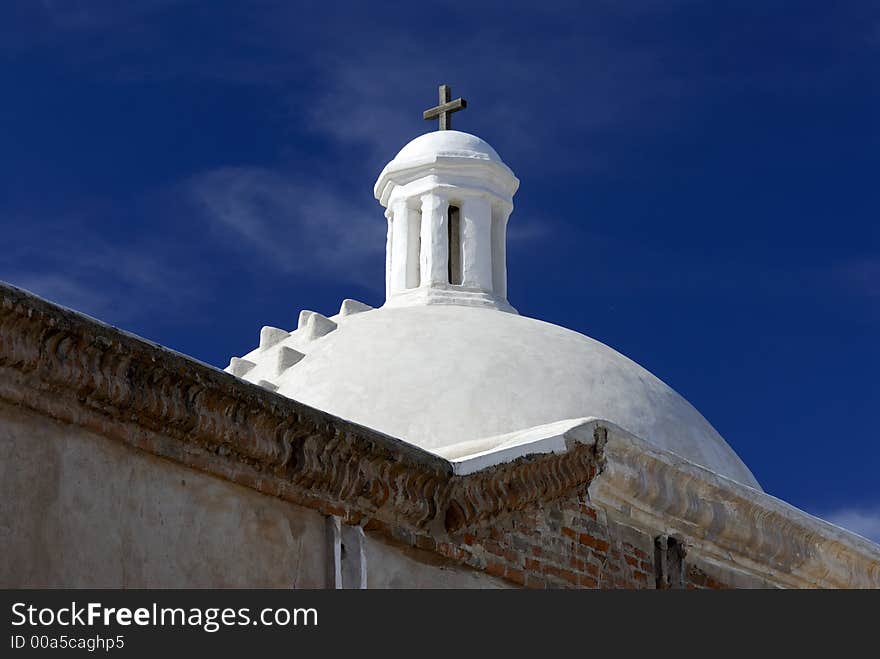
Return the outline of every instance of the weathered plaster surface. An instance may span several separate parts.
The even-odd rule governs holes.
[[[367,565],[367,587],[376,589],[429,588],[458,589],[510,588],[515,586],[511,583],[465,566],[426,550],[421,550],[398,543],[390,543],[387,539],[367,535],[365,544]]]
[[[588,491],[591,500],[606,509],[609,515],[636,526],[686,538],[692,556],[734,573],[786,587],[847,587],[880,588],[880,546],[858,535],[808,514],[777,498],[717,474],[674,453],[659,450],[608,422],[590,421],[587,425],[601,427],[605,433],[603,474],[590,483]]]
[[[1,575],[15,579],[19,566],[36,581],[41,574],[80,584],[85,581],[53,562],[59,553],[88,568],[92,580],[108,559],[108,573],[131,584],[164,579],[193,579],[216,586],[217,573],[186,562],[200,551],[226,551],[238,528],[267,542],[271,557],[294,549],[294,540],[314,532],[313,524],[293,527],[293,520],[316,519],[313,513],[273,507],[293,504],[362,528],[366,539],[386,538],[518,584],[624,587],[633,583],[650,588],[650,539],[660,534],[677,534],[690,553],[690,581],[697,586],[771,584],[792,587],[880,587],[880,547],[642,439],[601,419],[575,419],[498,438],[505,462],[480,465],[482,440],[444,458],[396,439],[326,414],[13,288],[0,285],[0,385],[3,473],[0,536],[16,557]],[[138,546],[163,550],[147,536],[165,521],[180,525],[168,542],[183,563],[163,573]],[[410,561],[373,552],[387,568],[365,573],[367,582],[399,584]],[[202,532],[209,547],[179,536],[209,527],[208,513],[217,514],[218,535]],[[413,583],[421,583],[431,563],[416,551],[405,555],[420,564]],[[225,583],[264,578],[244,564],[245,576],[227,575]],[[107,557],[121,552],[135,556],[134,564],[114,565]],[[313,575],[309,560],[289,571]],[[438,584],[451,572],[440,565]],[[108,527],[109,535],[99,544],[97,534]],[[327,551],[326,537],[319,531],[321,551]],[[529,439],[543,452],[528,453]],[[616,529],[633,529],[630,541]],[[195,477],[198,487],[177,484]],[[621,568],[604,579],[606,566]],[[78,548],[80,534],[89,542]],[[362,573],[348,565],[348,575]]]
[[[324,516],[312,511],[124,446],[77,427],[0,403],[0,544],[3,548],[0,564],[0,584],[5,587],[120,587],[133,588],[218,587],[319,588],[325,586]]]
[[[185,588],[245,587],[254,588],[326,588],[328,552],[324,515],[123,446],[95,434],[0,402],[0,545],[3,549],[0,565],[0,587]],[[364,548],[364,570],[369,588],[505,588],[512,584],[437,555],[368,534]],[[352,527],[343,527],[344,539]]]

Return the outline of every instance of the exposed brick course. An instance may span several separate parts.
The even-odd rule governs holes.
[[[717,579],[710,576],[698,567],[691,565],[685,570],[685,587],[689,589],[710,589],[714,590],[725,589],[731,587]]]
[[[579,494],[532,510],[518,512],[505,519],[495,519],[493,525],[450,534],[449,542],[437,544],[436,551],[492,575],[529,588],[621,588],[638,589],[655,588],[654,566],[649,557],[653,547],[653,538],[648,534],[608,520],[604,511],[590,504],[585,495]],[[715,583],[704,575],[700,584]],[[413,539],[415,546],[423,546],[426,541]]]

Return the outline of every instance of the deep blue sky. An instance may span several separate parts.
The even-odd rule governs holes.
[[[880,538],[880,443],[877,432],[880,311],[880,10],[878,2],[641,2],[347,3],[21,0],[0,8],[0,213],[5,247],[0,251],[0,278],[218,366],[255,345],[262,324],[292,328],[302,307],[332,314],[345,296],[382,303],[385,220],[371,188],[380,169],[405,142],[433,127],[420,119],[443,81],[470,103],[454,124],[491,142],[522,180],[511,222],[510,297],[519,312],[585,332],[640,362],[684,395],[719,429],[770,493]]]

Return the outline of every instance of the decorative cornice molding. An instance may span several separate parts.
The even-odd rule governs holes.
[[[373,519],[421,533],[444,533],[567,494],[585,486],[596,472],[591,446],[581,445],[568,454],[531,456],[468,476],[455,476],[451,462],[399,440],[337,418],[244,381],[222,371],[8,285],[0,284],[0,398],[64,422],[75,424],[150,453],[358,524]]]
[[[454,477],[443,524],[448,532],[454,532],[468,526],[487,521],[501,514],[514,512],[564,497],[589,484],[599,471],[601,463],[601,449],[604,439],[604,429],[597,427],[587,441],[570,441],[566,453],[533,454],[462,476]]]
[[[601,422],[608,430],[602,474],[592,481],[589,490],[591,500],[603,506],[611,515],[615,511],[632,523],[686,538],[691,553],[711,562],[781,585],[804,588],[880,588],[880,547],[864,538],[808,514],[772,496],[719,475],[673,454],[656,448],[609,423]]]

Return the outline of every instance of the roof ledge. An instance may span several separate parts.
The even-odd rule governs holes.
[[[687,539],[688,549],[710,562],[775,583],[800,588],[880,588],[880,546],[865,538],[809,514],[769,494],[720,475],[668,451],[660,449],[605,420],[591,417],[560,421],[506,434],[465,442],[444,448],[437,453],[451,461],[456,476],[470,477],[499,473],[505,465],[547,454],[566,456],[589,446],[596,457],[599,471],[589,482],[588,491],[591,500],[625,523],[656,530],[658,534],[678,535]]]
[[[436,450],[436,454],[449,460],[456,475],[464,476],[527,456],[552,453],[557,454],[566,453],[577,443],[589,446],[595,446],[595,431],[601,421],[594,417],[563,420],[509,433],[463,442]]]
[[[880,588],[880,546],[856,534],[813,516],[775,497],[727,478],[652,445],[609,424],[603,453],[602,473],[591,481],[588,491],[591,500],[605,507],[609,514],[617,514],[639,525],[687,538],[689,552],[694,551],[708,561],[792,587],[805,588]]]

